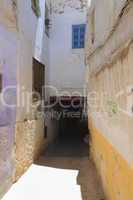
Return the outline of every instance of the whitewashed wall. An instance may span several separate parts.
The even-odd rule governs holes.
[[[47,36],[45,32],[45,28],[47,27],[44,26],[43,38],[42,45],[42,61],[45,65],[45,84],[48,85],[49,79],[49,47],[50,37]],[[45,0],[47,6],[50,11],[50,0]],[[46,94],[45,99],[47,96],[47,92],[46,90]],[[44,22],[45,24],[45,20],[44,18]]]
[[[48,83],[53,86],[56,87],[59,93],[66,91],[70,92],[71,95],[74,91],[79,91],[82,95],[85,81],[85,76],[84,53],[84,49],[80,49],[74,50],[72,48],[72,25],[79,24],[85,24],[86,22],[86,10],[85,8],[81,8],[81,5],[79,1],[61,1],[57,0],[59,1],[52,1],[51,30],[50,28],[49,59],[49,81]],[[61,94],[56,94],[54,91],[50,90],[49,95],[59,95]],[[63,94],[66,95],[68,94]]]
[[[16,75],[17,61],[16,57],[17,53],[17,38],[16,21],[12,7],[11,1],[7,0],[9,1],[0,1],[0,72],[2,75],[2,88],[3,90],[10,87],[11,86],[16,86]],[[7,107],[6,105],[2,103],[2,93],[0,93],[0,186],[0,197],[1,197],[11,184],[11,178],[13,170],[13,148],[14,140],[13,142],[14,136],[14,128],[16,109]],[[16,103],[16,90],[15,88],[13,89],[9,89],[5,91],[4,99],[5,103],[9,104],[13,104]]]
[[[18,11],[17,9],[18,17],[18,27],[19,31],[18,38],[18,54],[19,52],[18,61],[18,67],[17,82],[18,86],[22,88],[22,87],[28,92],[32,92],[32,57],[34,57],[35,44],[36,38],[36,31],[37,27],[38,19],[31,8],[31,1],[23,0],[25,1],[18,0]],[[25,106],[23,107],[18,108],[17,116],[17,120],[20,121],[27,117],[26,105]]]
[[[35,57],[36,59],[44,64],[45,64],[44,59],[45,55],[43,51],[44,47],[45,47],[46,50],[47,48],[43,42],[44,41],[45,29],[45,0],[40,0],[39,3],[40,3],[40,7],[41,15],[38,20],[37,27],[36,35],[35,48]]]
[[[103,46],[106,41],[112,32],[114,28],[115,25],[117,25],[117,22],[120,14],[126,2],[126,0],[118,0],[120,1],[114,0],[107,0],[109,1],[103,0],[91,0],[93,1],[88,0],[88,28],[87,30],[88,34],[87,42],[86,40],[87,54],[89,55],[97,49],[97,48]],[[91,34],[92,30],[91,21],[91,17],[93,11],[95,15],[94,22],[94,42],[92,45],[91,38],[92,40]]]
[[[97,108],[93,110],[93,105],[89,105],[92,110],[90,114],[93,120],[95,126],[118,151],[130,165],[133,163],[132,149],[133,145],[132,134],[132,103],[129,98],[131,94],[132,82],[132,59],[133,51],[132,53],[133,30],[132,22],[133,20],[133,1],[119,1],[115,0],[111,2],[115,5],[115,9],[112,10],[112,14],[104,12],[106,4],[107,6],[107,10],[111,10],[111,6],[103,1],[100,9],[99,0],[97,0],[95,6],[96,11],[95,26],[99,32],[97,30],[95,33],[95,41],[92,50],[90,45],[86,47],[87,60],[88,70],[87,77],[88,75],[88,82],[91,86],[89,88],[90,92],[97,92],[97,95],[99,95],[97,103]],[[117,105],[118,109],[116,113],[111,116],[108,115],[108,110],[106,107],[110,100]],[[91,11],[90,9],[88,20],[88,31],[90,26],[89,22]],[[91,36],[89,32],[88,32],[87,37],[87,41],[89,41]],[[112,18],[114,16],[114,20],[110,24],[109,22]],[[124,94],[122,96],[120,93],[124,90]],[[90,48],[93,52],[93,54],[90,54]],[[102,33],[103,37],[101,41],[100,40]],[[99,28],[99,22],[102,25]],[[116,97],[120,95],[120,99]],[[94,4],[92,4],[93,9],[94,8]],[[99,106],[99,102],[102,104]],[[115,25],[113,30],[113,25]],[[96,49],[94,50],[94,45]],[[109,108],[111,111],[111,106]]]
[[[0,3],[0,23],[2,23],[5,27],[10,29],[11,28],[16,27],[16,13],[12,11],[15,11],[15,4],[13,4],[13,0],[1,0]],[[14,1],[15,3],[15,0]]]

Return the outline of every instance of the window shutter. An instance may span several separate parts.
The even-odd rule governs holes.
[[[85,44],[85,33],[86,25],[84,24],[80,24],[82,25],[73,25],[72,28],[72,48],[75,49],[84,48]]]

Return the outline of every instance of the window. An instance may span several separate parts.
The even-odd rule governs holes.
[[[72,47],[73,49],[84,48],[85,44],[85,35],[86,25],[84,24],[80,24],[82,25],[73,25],[72,28]]]
[[[39,0],[31,0],[32,4],[32,8],[34,12],[37,17],[40,17],[40,13],[41,15],[40,11]]]

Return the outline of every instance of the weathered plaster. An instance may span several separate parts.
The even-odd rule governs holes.
[[[109,140],[122,155],[127,162],[131,165],[133,164],[133,158],[132,154],[133,150],[132,129],[132,88],[133,84],[132,73],[132,64],[133,46],[131,43],[126,50],[125,48],[116,60],[115,59],[111,66],[107,66],[97,74],[89,77],[89,82],[91,86],[90,92],[95,91],[97,95],[97,104],[95,109],[95,103],[94,101],[90,107],[91,115],[95,123],[95,127],[100,129],[104,136],[109,139]],[[122,147],[125,146],[125,148]]]
[[[3,89],[9,86],[14,87],[14,89],[7,92],[5,96],[6,103],[11,104],[18,104],[17,99],[18,91],[16,86],[24,87],[26,92],[32,92],[32,57],[34,56],[35,42],[36,32],[36,28],[38,20],[35,15],[31,8],[31,1],[17,1],[17,6],[14,1],[8,0],[1,0],[0,3],[0,63],[0,71],[2,74],[2,83]],[[0,100],[0,196],[4,194],[11,185],[13,180],[12,179],[13,173],[18,174],[15,178],[20,176],[25,170],[37,155],[43,141],[44,127],[44,121],[31,122],[34,124],[32,125],[27,124],[23,121],[29,113],[27,113],[26,106],[16,109],[16,107],[10,108],[6,105],[3,105]],[[22,144],[22,151],[20,146],[14,152],[15,134],[15,126],[17,127],[20,122],[21,132],[19,128],[19,132],[17,138],[17,145]],[[17,156],[21,158],[21,156],[23,160],[19,159],[17,167],[13,165]],[[25,143],[27,140],[27,145],[29,144],[29,148],[28,148]],[[21,151],[22,155],[18,155]],[[19,163],[23,165],[23,167],[20,166]],[[35,145],[36,143],[36,147],[31,147]],[[41,138],[40,140],[37,138]]]
[[[12,181],[13,165],[14,165],[13,160],[13,148],[14,140],[13,142],[14,136],[14,129],[16,117],[16,109],[14,108],[10,108],[2,103],[1,99],[0,101],[0,186],[0,196],[2,196],[11,185]],[[0,45],[1,43],[0,52],[0,60],[2,79],[2,89],[4,89],[9,86],[16,86],[16,71],[17,61],[16,57],[17,53],[17,33],[15,29],[8,26],[7,23],[5,21],[5,24],[0,24]],[[16,103],[16,89],[15,89],[8,91],[4,96],[5,101],[6,99],[6,103],[13,104],[11,103]],[[1,93],[0,96],[2,95]]]
[[[129,42],[130,43],[133,38],[132,36],[133,34],[133,28],[132,24],[133,16],[133,4],[131,1],[126,8],[124,9],[126,9],[121,18],[119,23],[117,23],[118,25],[115,29],[111,34],[109,38],[104,45],[104,46],[97,48],[97,49],[92,55],[88,55],[88,53],[86,52],[88,56],[87,57],[87,62],[90,66],[89,67],[90,73],[96,73],[104,66],[109,64],[113,61],[116,56],[120,54],[120,50],[121,52]],[[127,9],[128,7],[128,11],[127,13]],[[124,32],[123,30],[124,28]]]
[[[87,34],[88,36],[86,42],[86,51],[88,59],[97,51],[103,47],[107,42],[108,41],[118,25],[120,24],[121,19],[125,12],[124,12],[128,6],[129,2],[126,0],[121,0],[118,2],[115,0],[108,1],[104,0],[100,1],[94,0],[96,1],[92,1],[90,8],[88,12],[88,25]],[[94,13],[95,18],[94,21],[95,21],[94,28],[94,42],[92,43],[91,33],[92,31],[91,22],[91,18],[93,11]]]
[[[17,10],[15,0],[1,0],[0,3],[0,23],[1,23],[9,29],[15,30],[16,29],[17,21],[16,8]]]
[[[60,14],[64,13],[65,9],[67,8],[71,8],[76,9],[82,11],[86,8],[87,2],[87,0],[55,0],[57,1],[53,0],[51,1],[52,11],[55,13]]]
[[[105,37],[103,41],[91,49],[91,54],[89,50],[89,46],[86,47],[87,63],[88,67],[87,76],[87,82],[89,88],[89,92],[95,92],[96,96],[96,101],[88,101],[90,109],[89,110],[89,122],[92,138],[92,154],[103,182],[105,192],[107,199],[111,200],[132,199],[133,194],[132,192],[133,184],[132,180],[133,174],[133,139],[132,135],[133,123],[132,97],[133,79],[132,75],[133,73],[133,59],[132,61],[133,53],[133,28],[132,24],[133,18],[133,1],[125,1],[117,18],[114,22],[113,30],[111,25],[107,30],[108,32],[108,37]],[[103,27],[105,23],[102,13],[95,22],[95,26],[99,20],[103,20]],[[101,28],[99,28],[99,36],[103,33]],[[87,40],[90,40],[90,34],[87,35]]]
[[[38,156],[44,147],[44,120],[42,119],[38,120],[29,120],[25,122],[20,122],[16,123],[15,134],[15,162],[14,177],[14,181],[18,180],[30,166],[38,157]]]
[[[56,96],[65,95],[66,93],[73,96],[78,93],[80,95],[84,95],[85,75],[85,69],[84,58],[85,60],[84,48],[82,49],[72,49],[72,25],[86,24],[86,8],[85,6],[82,13],[79,9],[75,9],[76,5],[78,7],[82,3],[79,1],[72,0],[74,1],[54,1],[52,5],[53,5],[53,11],[55,6],[59,9],[57,10],[60,11],[60,8],[64,5],[62,14],[61,15],[57,12],[53,12],[51,15],[51,22],[49,44],[49,80],[48,84],[53,86],[57,89],[57,93],[55,90],[49,90],[49,96]],[[76,72],[76,77],[75,74],[75,70]]]
[[[0,127],[0,184],[0,197],[4,194],[11,185],[12,184],[12,180],[13,164],[13,150],[12,152],[13,144],[13,130],[11,126],[6,126],[8,127]]]
[[[92,147],[91,151],[96,164],[98,170],[101,176],[102,181],[107,200],[132,200],[133,194],[133,189],[132,191],[133,185],[133,168],[127,162],[119,153],[116,149],[114,145],[113,147],[112,144],[110,144],[109,140],[105,138],[101,132],[96,128],[90,117],[89,120],[90,129],[92,132],[92,144],[91,142]]]

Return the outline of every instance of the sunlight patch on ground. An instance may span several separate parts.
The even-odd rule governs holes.
[[[61,200],[70,200],[68,199],[77,200],[82,200],[80,188],[81,187],[77,185],[77,178],[79,171],[77,170],[70,170],[58,169],[47,167],[35,165],[32,165],[29,169],[20,179],[16,184],[14,184],[7,194],[6,194],[2,200],[45,200],[56,200],[54,199]]]

